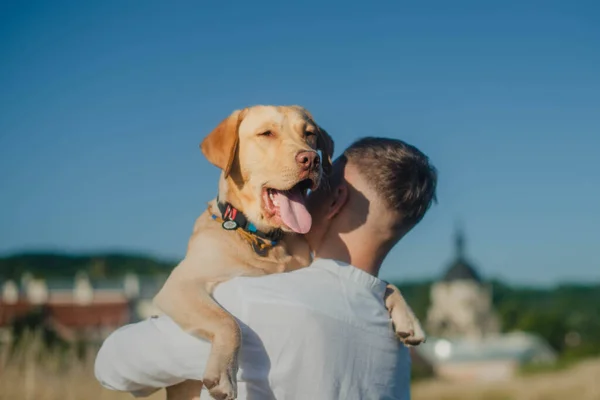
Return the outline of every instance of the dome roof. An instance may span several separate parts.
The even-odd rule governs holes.
[[[467,261],[462,258],[458,258],[450,265],[443,277],[443,281],[468,280],[473,280],[477,282],[482,282],[481,278],[473,266],[468,263]]]
[[[455,237],[456,256],[454,261],[448,267],[442,279],[444,281],[467,280],[473,280],[481,284],[482,280],[474,266],[467,261],[464,255],[464,236],[461,230],[457,230]]]

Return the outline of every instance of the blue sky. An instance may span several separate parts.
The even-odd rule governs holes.
[[[452,232],[459,219],[467,233],[467,252],[485,276],[526,284],[600,280],[600,157],[600,5],[594,2],[510,1],[499,2],[457,1],[320,3],[246,2],[222,4],[193,1],[1,2],[0,11],[0,255],[28,249],[140,251],[174,259],[183,256],[193,222],[215,194],[218,171],[202,157],[197,144],[231,110],[253,104],[301,104],[335,137],[338,151],[364,134],[398,137],[420,147],[440,170],[439,205],[393,250],[382,271],[383,278],[418,279],[440,275],[452,256]]]

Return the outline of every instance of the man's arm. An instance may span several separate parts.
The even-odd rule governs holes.
[[[130,392],[135,395],[145,396],[161,388],[168,387],[189,379],[196,380],[202,379],[211,348],[211,343],[186,333],[167,316],[160,316],[122,327],[111,334],[104,342],[97,356],[95,364],[95,375],[99,382],[107,389]],[[218,285],[213,296],[221,305],[236,317],[241,318],[242,307],[237,280],[232,280]]]

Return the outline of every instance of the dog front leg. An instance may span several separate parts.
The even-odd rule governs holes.
[[[411,308],[406,302],[399,289],[393,285],[388,284],[386,288],[385,300],[385,304],[390,314],[396,334],[403,344],[410,346],[417,346],[425,341],[425,334],[418,319],[414,314]]]
[[[165,314],[169,316],[184,330],[196,336],[211,342],[211,351],[206,366],[202,382],[213,398],[221,400],[231,400],[236,398],[237,392],[236,388],[237,358],[241,340],[241,334],[238,324],[232,316],[215,302],[206,289],[206,285],[190,278],[189,274],[180,274],[175,269],[155,299],[155,303]]]

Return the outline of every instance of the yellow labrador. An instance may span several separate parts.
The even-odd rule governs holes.
[[[211,294],[216,284],[238,276],[256,276],[290,271],[307,266],[311,263],[310,250],[302,235],[310,229],[312,220],[304,204],[307,191],[317,188],[324,174],[329,171],[334,147],[332,139],[313,119],[305,109],[297,106],[256,106],[236,111],[218,125],[201,143],[202,152],[210,162],[222,170],[217,198],[210,202],[207,209],[196,221],[184,260],[174,269],[155,299],[156,305],[187,332],[212,342],[212,348],[202,382],[215,399],[236,399],[237,354],[240,346],[240,331],[235,319],[212,299]],[[414,345],[424,341],[424,335],[419,323],[396,288],[390,286],[386,304],[399,337],[404,343]],[[191,398],[184,384],[167,391],[168,398]],[[196,382],[195,393],[200,393]]]

